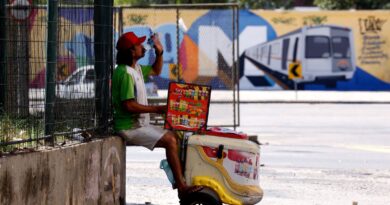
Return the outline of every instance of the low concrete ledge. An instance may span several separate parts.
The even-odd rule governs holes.
[[[103,205],[107,204],[114,205],[125,205],[125,145],[122,139],[118,137],[109,137],[90,142],[46,151],[41,151],[8,156],[0,158],[0,204],[9,205],[35,204],[59,205],[63,204],[70,205]]]

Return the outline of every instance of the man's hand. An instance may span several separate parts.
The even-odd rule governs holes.
[[[132,99],[130,100],[126,100],[122,102],[122,104],[123,108],[129,112],[134,113],[155,113],[162,114],[166,113],[167,108],[166,105],[160,106],[146,106],[138,103],[136,100]]]
[[[155,106],[156,110],[156,113],[161,114],[162,114],[166,113],[167,109],[166,110],[166,105],[162,105],[164,106]]]
[[[160,41],[158,33],[157,33],[153,35],[152,38],[152,39],[154,43],[154,47],[156,54],[159,54],[163,52],[163,47]]]
[[[154,43],[154,46],[156,57],[155,61],[152,66],[153,68],[153,72],[150,74],[156,76],[160,75],[162,70],[163,64],[163,47],[159,39],[159,38],[158,34],[156,34],[152,36],[152,39]]]

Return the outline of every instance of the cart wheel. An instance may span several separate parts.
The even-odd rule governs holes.
[[[194,193],[189,195],[180,201],[180,205],[222,205],[222,204],[217,194],[213,191],[209,189],[205,188],[205,189],[199,192]]]

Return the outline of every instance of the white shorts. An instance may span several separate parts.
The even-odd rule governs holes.
[[[143,146],[151,150],[153,150],[157,142],[166,134],[168,130],[163,129],[163,128],[151,125],[147,125],[138,128],[126,130],[122,130],[118,132],[118,135],[122,137],[127,142],[126,144],[136,145],[139,146]]]

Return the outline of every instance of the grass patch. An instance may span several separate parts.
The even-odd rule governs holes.
[[[42,121],[42,119],[38,119],[33,117],[29,117],[24,119],[17,118],[8,116],[9,115],[0,116],[0,152],[6,153],[15,150],[15,149],[30,148],[36,147],[38,142],[33,139],[37,139],[38,137],[42,137],[44,133],[44,127]],[[13,142],[21,141],[24,140],[33,140],[33,142],[28,142],[11,145],[5,145],[6,143]]]

